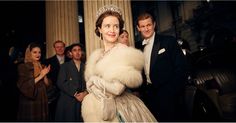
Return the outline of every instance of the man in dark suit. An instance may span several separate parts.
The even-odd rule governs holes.
[[[51,85],[47,92],[49,103],[49,117],[50,121],[53,121],[55,116],[55,111],[56,107],[57,99],[59,95],[59,91],[57,86],[56,84],[61,64],[70,60],[65,54],[65,43],[62,41],[58,40],[54,42],[53,46],[55,50],[55,55],[51,57],[46,60],[46,65],[51,65],[51,69],[48,75],[48,77],[52,82],[52,87]]]
[[[186,59],[177,43],[176,39],[171,36],[166,36],[155,33],[155,28],[156,24],[151,14],[147,13],[142,13],[144,14],[140,14],[137,20],[137,28],[143,38],[142,45],[142,49],[144,53],[145,58],[144,75],[144,94],[143,99],[145,103],[154,115],[159,121],[173,121],[182,120],[179,114],[182,114],[181,110],[179,110],[180,106],[179,103],[184,103],[183,96],[185,85],[187,79],[186,74],[186,67],[187,63]]]

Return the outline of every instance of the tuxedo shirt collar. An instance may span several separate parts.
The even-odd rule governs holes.
[[[57,55],[56,56],[60,64],[64,63],[65,59],[65,56],[61,56]]]
[[[147,80],[147,83],[152,83],[150,77],[150,71],[151,57],[152,49],[154,44],[155,32],[154,32],[152,36],[148,39],[144,39],[143,42],[144,42],[143,44],[147,42],[147,44],[145,45],[143,50],[145,62],[144,69]]]
[[[150,38],[146,39],[145,38],[142,42],[142,46],[143,45],[153,44],[155,36],[155,31],[152,36]]]

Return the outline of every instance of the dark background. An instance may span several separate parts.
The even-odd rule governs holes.
[[[44,2],[40,1],[16,1],[12,2],[12,1],[9,2],[5,1],[1,1],[0,4],[0,13],[1,17],[0,26],[1,27],[0,32],[0,39],[2,44],[5,43],[4,47],[15,46],[20,48],[22,47],[26,47],[26,46],[29,42],[36,41],[41,42],[45,41],[45,9]],[[1,48],[3,47],[1,44]]]

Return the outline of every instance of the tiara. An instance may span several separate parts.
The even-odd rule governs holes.
[[[97,20],[99,17],[99,16],[108,11],[116,12],[120,14],[120,16],[121,14],[122,16],[121,11],[117,6],[113,5],[107,5],[103,7],[98,10],[96,16]]]

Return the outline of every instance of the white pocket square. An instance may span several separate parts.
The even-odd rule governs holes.
[[[161,54],[165,52],[165,48],[163,48],[159,50],[158,53],[159,54]]]

